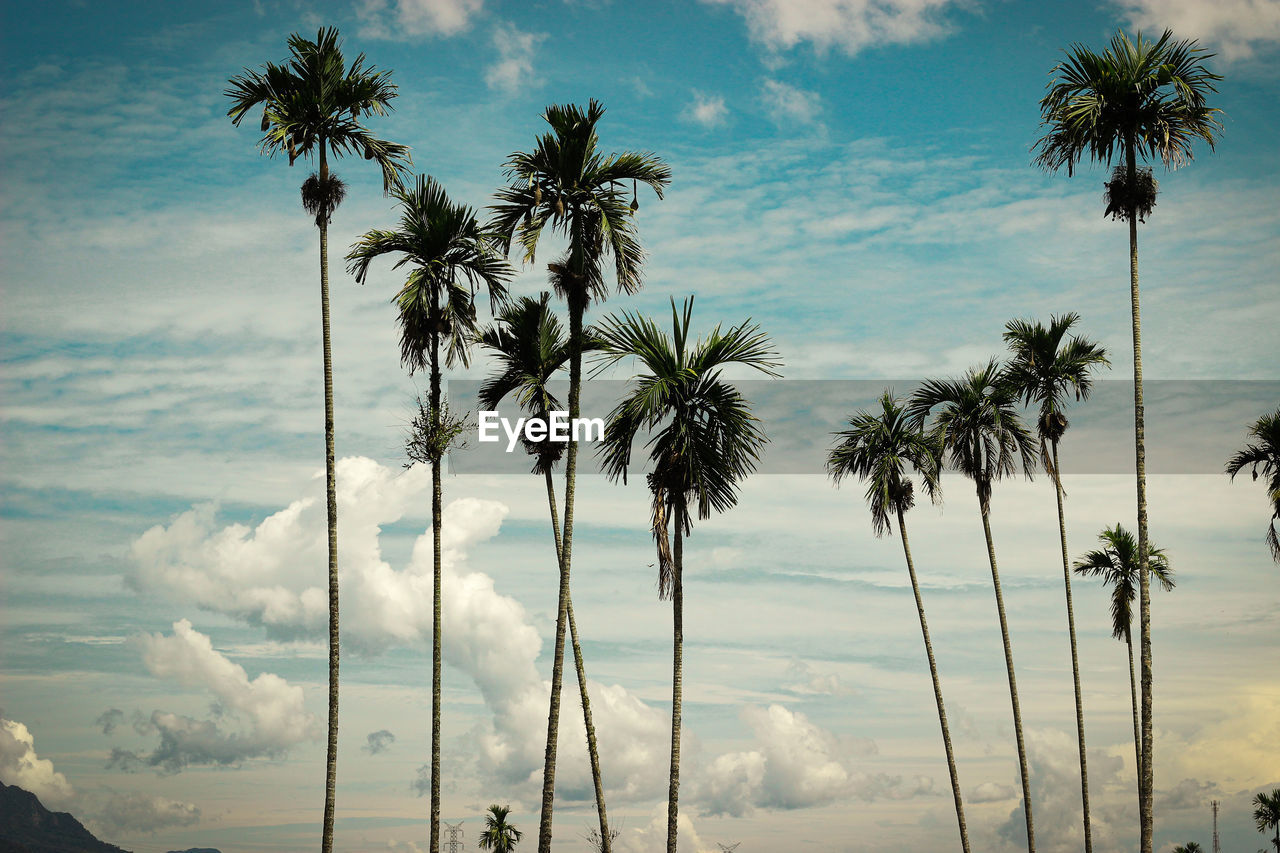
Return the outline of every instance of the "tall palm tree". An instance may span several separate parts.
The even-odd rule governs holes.
[[[224,93],[233,102],[227,113],[237,127],[250,111],[262,105],[260,149],[269,156],[286,152],[291,167],[298,158],[318,157],[318,171],[308,177],[302,187],[303,206],[319,228],[328,538],[329,628],[329,687],[326,786],[322,849],[326,853],[332,850],[337,750],[339,657],[339,611],[337,554],[337,516],[328,270],[328,227],[332,215],[345,196],[345,184],[329,170],[327,157],[356,152],[382,169],[384,192],[395,185],[409,161],[408,147],[376,138],[359,122],[368,116],[388,114],[396,91],[388,72],[365,66],[364,53],[346,65],[336,28],[320,29],[314,42],[296,33],[289,37],[290,58],[283,64],[266,63],[260,71],[248,71],[231,79]]]
[[[936,502],[940,496],[939,480],[942,454],[941,448],[916,425],[910,424],[905,407],[887,390],[880,399],[880,414],[859,411],[849,421],[850,429],[837,433],[841,440],[828,456],[827,471],[837,484],[846,476],[854,476],[867,481],[866,499],[870,507],[874,533],[879,536],[892,532],[891,514],[896,514],[929,665],[952,787],[963,852],[970,850],[957,770],[932,646],[905,525],[905,512],[914,506],[915,492],[909,469],[920,475],[926,493]]]
[[[946,461],[974,481],[985,535],[1002,636],[1018,752],[1029,853],[1035,850],[1034,827],[1026,753],[1012,652],[989,518],[993,481],[1017,472],[1019,465],[1029,479],[1032,475],[1036,455],[1032,438],[1016,412],[1017,393],[993,358],[986,366],[973,368],[960,380],[926,380],[913,395],[908,408],[914,425],[923,427],[932,414],[931,440],[939,445]]]
[[[507,252],[518,241],[526,262],[534,262],[539,238],[547,227],[568,239],[568,254],[555,272],[558,294],[567,301],[569,316],[570,372],[569,419],[580,417],[581,365],[584,338],[583,315],[590,302],[604,300],[608,292],[601,262],[612,255],[617,288],[628,294],[639,289],[643,251],[635,234],[636,184],[642,181],[660,196],[670,180],[670,169],[654,154],[635,152],[601,154],[596,128],[605,108],[593,99],[585,110],[575,105],[550,105],[542,115],[552,129],[539,137],[532,152],[514,152],[506,162],[506,175],[511,184],[499,191],[494,211],[493,230],[500,235]],[[539,830],[539,853],[550,853],[565,628],[567,622],[578,451],[575,440],[567,448],[561,566]],[[628,204],[625,183],[632,182],[632,199]]]
[[[1255,481],[1258,477],[1259,466],[1267,480],[1268,499],[1273,507],[1273,514],[1267,529],[1266,540],[1274,561],[1280,563],[1280,542],[1275,523],[1280,517],[1280,407],[1275,412],[1261,417],[1254,423],[1249,432],[1260,443],[1247,445],[1228,460],[1225,471],[1233,478],[1246,467],[1251,467],[1251,476]]]
[[[652,498],[651,530],[657,547],[659,598],[673,601],[673,676],[672,725],[666,853],[676,852],[682,698],[683,594],[683,538],[692,533],[692,508],[702,520],[736,506],[740,481],[754,471],[766,438],[746,399],[720,374],[727,365],[744,365],[774,377],[780,364],[767,336],[748,320],[723,332],[718,324],[704,340],[689,340],[692,296],[678,310],[672,298],[672,332],[669,337],[651,319],[624,312],[601,323],[599,334],[604,355],[603,367],[629,357],[637,359],[646,371],[635,379],[631,390],[610,414],[600,452],[606,474],[614,481],[627,481],[634,438],[641,429],[650,432],[647,482]]]
[[[509,806],[500,806],[496,804],[491,804],[485,817],[485,829],[481,832],[478,845],[481,850],[490,850],[496,853],[512,853],[524,834],[506,821],[511,811]]]
[[[410,458],[431,464],[434,586],[432,672],[432,732],[430,842],[431,853],[439,850],[441,659],[441,530],[442,510],[441,459],[462,427],[448,415],[441,398],[440,348],[444,345],[447,365],[469,364],[468,346],[477,332],[475,298],[477,286],[487,289],[492,305],[504,298],[511,271],[492,237],[482,230],[471,207],[450,201],[443,187],[429,176],[419,176],[412,187],[394,190],[401,212],[398,230],[371,230],[358,239],[347,255],[349,272],[363,285],[373,260],[387,254],[398,256],[392,268],[411,267],[405,282],[392,300],[398,305],[401,361],[412,372],[429,366],[430,376],[429,408],[410,443]]]
[[[1275,829],[1275,836],[1272,842],[1277,852],[1280,853],[1280,787],[1270,792],[1260,792],[1253,798],[1252,803],[1254,807],[1253,815],[1258,831],[1264,833],[1271,829]]]
[[[1037,430],[1040,441],[1040,457],[1055,487],[1076,708],[1085,849],[1086,853],[1092,853],[1092,841],[1082,695],[1070,579],[1071,574],[1066,534],[1062,486],[1058,457],[1058,446],[1070,423],[1063,412],[1070,394],[1078,401],[1087,399],[1091,390],[1093,368],[1109,364],[1104,348],[1075,334],[1063,344],[1068,332],[1080,318],[1073,312],[1051,318],[1048,328],[1041,323],[1016,319],[1006,324],[1004,339],[1013,353],[1008,370],[1009,380],[1027,405],[1038,404]]]
[[[559,410],[560,402],[549,389],[549,382],[569,361],[570,349],[561,324],[549,306],[550,293],[543,292],[538,299],[523,297],[503,310],[491,325],[480,334],[478,342],[497,357],[499,372],[484,383],[478,395],[480,405],[487,410],[496,410],[504,398],[514,393],[521,408],[533,418],[545,422],[550,411]],[[606,851],[612,838],[609,830],[601,770],[578,631],[570,597],[566,605],[571,644],[577,674],[600,827],[600,837],[606,839]],[[534,460],[533,473],[542,474],[545,480],[553,536],[558,566],[562,560],[561,534],[553,476],[554,468],[564,454],[565,444],[551,440],[548,429],[545,440],[534,442],[522,439],[526,451]],[[596,347],[589,338],[583,348],[589,351]]]
[[[1134,359],[1136,492],[1139,551],[1145,555],[1148,533],[1137,238],[1137,226],[1155,205],[1156,184],[1149,169],[1139,170],[1138,161],[1159,159],[1172,168],[1193,160],[1193,143],[1200,138],[1212,149],[1221,126],[1207,100],[1220,76],[1210,72],[1203,63],[1210,57],[1192,40],[1176,41],[1167,29],[1156,42],[1118,32],[1100,55],[1077,43],[1052,71],[1048,91],[1040,103],[1042,122],[1050,128],[1037,145],[1037,164],[1050,172],[1066,167],[1069,176],[1083,157],[1109,164],[1119,161],[1107,186],[1107,214],[1129,222],[1130,303]],[[1143,777],[1139,784],[1140,852],[1153,853],[1153,794],[1151,700],[1150,592],[1145,572],[1140,574],[1140,616]]]
[[[1174,576],[1165,552],[1148,544],[1147,560],[1138,560],[1138,544],[1132,534],[1118,524],[1100,532],[1098,539],[1103,548],[1089,552],[1074,564],[1074,571],[1083,576],[1101,578],[1112,590],[1111,609],[1113,637],[1127,643],[1133,717],[1136,764],[1139,783],[1143,776],[1142,767],[1145,759],[1141,747],[1138,698],[1134,670],[1134,658],[1131,632],[1132,606],[1138,590],[1142,562],[1146,562],[1146,570],[1166,592],[1175,588]]]

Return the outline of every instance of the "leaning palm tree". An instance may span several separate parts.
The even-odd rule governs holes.
[[[1210,57],[1192,40],[1176,41],[1167,29],[1155,43],[1119,32],[1100,55],[1077,43],[1067,51],[1067,58],[1051,71],[1052,78],[1040,105],[1043,123],[1050,129],[1037,144],[1037,164],[1051,172],[1065,167],[1070,175],[1084,157],[1109,164],[1118,161],[1107,188],[1107,214],[1129,222],[1130,301],[1134,355],[1136,490],[1139,547],[1144,554],[1148,538],[1144,405],[1143,398],[1137,240],[1137,224],[1148,216],[1155,204],[1156,184],[1149,168],[1139,169],[1138,160],[1160,159],[1170,169],[1191,161],[1194,141],[1203,139],[1212,149],[1221,126],[1207,100],[1220,76],[1210,72],[1203,63]],[[1145,773],[1139,784],[1140,852],[1152,853],[1153,836],[1150,596],[1146,573],[1141,573],[1140,620],[1142,707],[1142,745]]]
[[[1080,319],[1072,312],[1051,318],[1047,329],[1042,323],[1017,319],[1006,324],[1004,339],[1013,353],[1008,369],[1008,378],[1025,403],[1039,405],[1037,430],[1040,441],[1040,457],[1055,487],[1074,686],[1081,783],[1085,852],[1092,853],[1092,840],[1082,695],[1070,579],[1071,574],[1066,533],[1058,446],[1070,423],[1063,412],[1070,394],[1078,401],[1088,399],[1092,385],[1092,370],[1099,365],[1109,365],[1103,346],[1076,335],[1064,342],[1068,332]]]
[[[499,371],[483,384],[478,395],[479,404],[486,410],[496,410],[504,398],[514,394],[519,405],[535,420],[547,422],[550,411],[559,410],[561,404],[549,388],[550,381],[569,361],[570,349],[561,324],[549,306],[550,293],[543,292],[538,299],[524,297],[504,309],[476,340],[496,358]],[[612,840],[615,834],[609,832],[602,777],[580,642],[571,597],[567,602],[567,618],[582,707],[599,822],[604,831],[596,830],[598,837]],[[562,558],[561,535],[553,476],[554,468],[564,454],[564,443],[551,440],[548,428],[542,441],[522,440],[526,451],[534,460],[532,472],[544,476],[558,566]],[[589,351],[596,347],[589,338],[583,348]]]
[[[382,171],[384,191],[394,186],[409,160],[408,147],[376,138],[359,122],[367,116],[388,114],[397,89],[390,81],[390,72],[367,67],[362,53],[348,67],[342,53],[337,29],[320,29],[314,43],[295,33],[289,39],[290,59],[284,64],[266,63],[261,71],[248,71],[231,79],[225,93],[233,102],[227,113],[237,127],[251,110],[262,107],[260,148],[266,154],[286,153],[291,167],[298,158],[318,157],[318,171],[308,176],[301,189],[304,208],[313,217],[320,233],[320,287],[322,326],[328,540],[329,625],[329,689],[326,788],[322,851],[332,850],[336,776],[338,712],[339,639],[336,483],[334,457],[332,370],[328,278],[328,224],[346,192],[344,183],[329,170],[327,158],[355,152],[377,162]]]
[[[993,358],[987,365],[971,369],[961,380],[926,380],[912,396],[909,409],[913,423],[922,428],[932,415],[930,438],[939,445],[947,462],[974,481],[985,535],[1002,636],[1018,752],[1029,853],[1035,850],[1033,818],[1026,753],[1012,652],[989,517],[993,481],[1017,472],[1019,465],[1029,479],[1032,475],[1036,455],[1032,438],[1016,412],[1017,393]]]
[[[1280,562],[1280,537],[1277,533],[1276,520],[1280,518],[1280,407],[1275,412],[1261,417],[1254,423],[1249,432],[1260,443],[1247,445],[1228,460],[1225,471],[1233,478],[1246,467],[1250,467],[1252,479],[1257,480],[1259,466],[1266,478],[1268,498],[1274,512],[1267,527],[1266,541],[1274,561]]]
[[[512,853],[524,834],[506,821],[510,813],[510,807],[491,804],[485,817],[485,829],[480,833],[478,846],[482,850],[489,850],[495,853]]]
[[[628,479],[634,438],[641,429],[650,432],[647,483],[652,499],[651,531],[657,545],[659,598],[673,601],[673,677],[672,724],[666,853],[676,852],[682,698],[683,606],[683,539],[692,532],[693,509],[702,520],[736,506],[740,481],[754,471],[766,438],[743,395],[720,375],[725,366],[744,365],[774,377],[780,364],[767,336],[748,320],[723,332],[719,325],[703,340],[689,341],[693,297],[688,298],[678,310],[672,298],[672,332],[669,337],[651,319],[627,313],[605,319],[598,330],[604,357],[601,368],[630,357],[638,360],[646,371],[635,379],[633,388],[610,413],[603,442],[599,447],[605,473],[614,481]]]
[[[631,294],[639,288],[643,252],[637,239],[633,219],[638,206],[635,194],[637,181],[645,183],[660,196],[670,180],[670,169],[654,154],[632,152],[601,154],[596,127],[604,112],[604,107],[593,99],[585,110],[575,105],[549,106],[542,115],[552,129],[540,137],[531,153],[515,152],[506,161],[506,175],[511,184],[499,191],[492,228],[499,234],[508,253],[514,241],[520,244],[525,262],[534,262],[539,238],[547,227],[568,239],[568,254],[555,271],[558,294],[566,300],[569,314],[570,382],[568,405],[570,420],[580,417],[581,365],[584,338],[583,315],[591,301],[602,301],[609,293],[601,265],[607,256],[612,256],[618,290]],[[561,566],[539,829],[539,853],[550,853],[558,727],[569,590],[577,467],[577,441],[571,441],[567,449]],[[627,202],[625,182],[632,182],[632,200]],[[601,831],[608,844],[607,827]]]
[[[1147,571],[1166,592],[1175,587],[1173,572],[1165,552],[1148,544],[1147,560],[1138,560],[1138,545],[1132,534],[1118,524],[1100,532],[1098,539],[1103,548],[1089,552],[1074,564],[1074,571],[1083,576],[1100,578],[1112,589],[1111,608],[1113,638],[1125,641],[1128,652],[1137,775],[1140,783],[1144,758],[1141,746],[1138,697],[1134,669],[1134,658],[1131,632],[1132,606],[1138,590],[1141,562],[1145,562]]]
[[[472,208],[450,201],[442,186],[429,176],[420,176],[412,187],[394,190],[401,212],[398,230],[371,230],[358,239],[347,255],[349,272],[364,284],[373,260],[387,254],[399,256],[392,268],[411,267],[404,283],[393,299],[398,306],[401,361],[412,372],[429,366],[430,376],[429,409],[421,411],[408,447],[413,460],[431,464],[434,589],[432,661],[432,731],[430,841],[431,853],[439,850],[441,658],[441,531],[442,509],[441,460],[462,426],[449,415],[441,397],[440,349],[444,345],[447,365],[469,364],[468,348],[476,333],[475,291],[478,286],[486,288],[492,304],[504,298],[511,271],[491,236],[482,231]]]
[[[912,469],[920,475],[925,491],[936,503],[940,496],[939,480],[942,452],[937,443],[909,421],[905,407],[887,390],[880,399],[880,412],[876,415],[861,410],[849,420],[850,429],[836,433],[842,439],[827,457],[827,471],[837,484],[847,475],[868,481],[866,496],[871,512],[873,530],[878,537],[892,532],[891,513],[896,516],[927,655],[947,760],[963,851],[970,850],[957,770],[932,646],[905,525],[905,512],[913,507],[915,501],[914,484],[908,472]]]
[[[1253,815],[1258,831],[1263,834],[1272,828],[1275,832],[1275,836],[1272,842],[1276,852],[1280,853],[1280,787],[1270,792],[1260,792],[1253,798],[1252,803],[1254,807]]]

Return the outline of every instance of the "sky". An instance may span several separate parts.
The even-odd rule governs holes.
[[[1161,195],[1140,236],[1144,371],[1152,386],[1151,533],[1176,570],[1177,589],[1154,594],[1156,848],[1211,840],[1210,800],[1220,800],[1223,850],[1257,850],[1248,800],[1280,785],[1280,585],[1262,539],[1270,513],[1261,484],[1219,473],[1251,422],[1280,403],[1280,288],[1278,2],[1105,1],[1087,4],[938,0],[705,0],[698,2],[415,0],[93,3],[58,1],[0,7],[0,283],[0,777],[81,818],[100,837],[140,853],[204,846],[245,853],[316,846],[323,800],[326,681],[322,416],[316,232],[297,201],[307,166],[259,156],[256,126],[232,127],[222,92],[230,76],[285,57],[288,34],[338,26],[347,52],[394,72],[396,111],[369,128],[412,149],[413,165],[480,210],[491,201],[508,154],[532,146],[546,104],[603,101],[602,147],[657,152],[673,170],[665,200],[641,191],[636,223],[647,252],[643,290],[592,309],[591,320],[620,308],[663,317],[670,299],[695,294],[695,328],[754,319],[773,339],[785,379],[750,385],[774,448],[732,511],[697,524],[686,549],[682,851],[930,851],[956,848],[955,815],[918,623],[897,537],[875,539],[858,484],[834,488],[820,468],[833,429],[886,385],[954,375],[1001,353],[1004,322],[1071,311],[1111,355],[1108,392],[1077,408],[1063,448],[1070,554],[1081,556],[1102,528],[1135,516],[1123,385],[1132,376],[1126,226],[1102,217],[1103,167],[1050,176],[1031,165],[1045,81],[1070,42],[1101,48],[1118,27],[1198,38],[1215,56],[1222,139],[1175,173],[1156,167]],[[350,190],[330,229],[343,642],[337,850],[424,851],[430,738],[430,472],[404,466],[403,437],[425,380],[400,368],[392,296],[402,279],[383,262],[361,287],[341,269],[344,246],[396,216],[367,162],[336,163]],[[489,803],[509,803],[517,826],[535,837],[557,588],[542,482],[533,476],[465,465],[460,454],[445,482],[443,810],[472,847]],[[645,491],[586,474],[578,485],[573,589],[619,853],[662,849],[670,717],[671,607],[657,598]],[[1019,850],[1018,768],[989,570],[971,484],[948,473],[941,506],[920,505],[908,518],[975,850]],[[1080,850],[1078,758],[1054,494],[1044,476],[997,483],[991,509],[1026,728],[1039,849]],[[1075,585],[1095,842],[1100,851],[1136,846],[1134,768],[1125,647],[1111,638],[1105,591],[1084,580]],[[556,851],[582,851],[595,814],[574,683],[568,677],[557,780]],[[552,241],[513,283],[518,295],[541,291]],[[482,358],[448,375],[462,392],[489,368]]]

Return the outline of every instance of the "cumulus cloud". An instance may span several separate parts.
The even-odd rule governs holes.
[[[1196,37],[1228,61],[1249,58],[1260,50],[1271,49],[1280,41],[1280,3],[1275,0],[1222,0],[1208,4],[1200,0],[1120,0],[1117,4],[1131,26],[1155,34],[1169,27],[1181,38]]]
[[[88,821],[97,834],[109,836],[126,833],[153,833],[157,830],[195,825],[201,820],[201,811],[195,804],[137,792],[122,793],[112,792],[95,807]]]
[[[998,784],[992,781],[985,781],[976,786],[969,792],[968,801],[975,804],[997,802],[1011,799],[1018,795],[1014,786]]]
[[[387,39],[437,35],[450,36],[467,29],[473,16],[482,10],[483,0],[390,0],[361,0],[356,9],[358,17],[363,23],[361,35],[368,38],[382,38]]]
[[[705,128],[713,128],[724,124],[728,115],[728,110],[722,97],[710,95],[694,90],[692,102],[686,106],[680,115],[684,120],[700,125]]]
[[[499,55],[498,61],[487,69],[485,76],[486,83],[490,88],[509,94],[514,94],[534,82],[533,58],[536,47],[547,36],[540,34],[523,32],[511,25],[500,25],[493,31],[493,44]]]
[[[0,717],[0,780],[6,784],[20,787],[34,794],[48,807],[55,807],[67,803],[74,795],[74,789],[63,774],[54,770],[51,760],[40,758],[36,753],[33,735],[23,723]]]
[[[272,673],[261,673],[251,681],[244,669],[213,649],[209,637],[194,630],[189,620],[174,622],[172,635],[145,635],[141,641],[144,663],[154,676],[209,691],[217,701],[215,719],[198,719],[157,709],[143,725],[135,725],[140,731],[159,735],[160,743],[149,755],[115,748],[109,766],[128,769],[143,765],[173,774],[190,765],[235,765],[254,757],[279,755],[298,743],[320,737],[320,724],[315,716],[305,710],[303,689]],[[224,724],[235,726],[231,731]]]
[[[790,49],[802,42],[809,42],[821,53],[835,47],[852,56],[867,47],[918,42],[938,37],[947,31],[942,12],[955,4],[952,0],[703,0],[708,3],[729,6],[745,18],[752,39],[774,50]]]
[[[1212,795],[1222,793],[1216,783],[1210,782],[1201,782],[1195,779],[1188,778],[1182,780],[1169,790],[1157,792],[1157,807],[1162,813],[1175,810],[1200,808],[1206,804]]]
[[[388,730],[384,729],[378,731],[372,732],[367,735],[367,744],[361,749],[371,755],[375,755],[385,751],[395,742],[396,738],[394,734]]]
[[[112,708],[103,712],[95,721],[95,725],[100,727],[104,735],[109,735],[113,734],[116,728],[123,723],[124,715],[120,709]]]
[[[613,849],[621,853],[659,853],[666,850],[667,824],[666,803],[653,808],[649,823],[644,826],[623,830],[613,844]],[[686,812],[682,811],[677,816],[677,848],[692,853],[712,853],[718,849],[715,845],[702,840],[695,828],[692,820]]]
[[[772,120],[781,125],[796,124],[811,124],[815,122],[822,108],[821,97],[816,93],[797,88],[773,79],[765,79],[762,85],[761,94],[762,104]]]

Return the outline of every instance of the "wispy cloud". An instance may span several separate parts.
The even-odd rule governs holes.
[[[761,101],[767,113],[773,121],[780,125],[811,125],[817,120],[822,110],[822,98],[818,93],[806,90],[772,79],[764,79],[761,88]]]
[[[426,36],[451,36],[468,29],[472,19],[483,8],[483,0],[359,0],[356,6],[357,17],[364,23],[360,35],[369,38],[398,39]]]
[[[537,45],[546,38],[545,34],[524,32],[509,23],[495,27],[492,38],[493,44],[498,53],[498,60],[485,71],[486,85],[510,96],[537,83],[534,75],[533,60]]]
[[[1207,47],[1217,50],[1226,61],[1249,59],[1261,52],[1273,52],[1280,41],[1280,3],[1275,0],[1221,0],[1211,3],[1194,0],[1115,0],[1131,26],[1144,30],[1152,37],[1169,27],[1179,38],[1199,38]]]
[[[681,113],[681,117],[685,120],[699,125],[705,128],[712,128],[720,126],[726,122],[729,112],[723,97],[708,94],[695,90],[693,94],[693,99],[684,109]]]
[[[775,50],[789,49],[803,42],[811,43],[820,53],[836,47],[850,56],[870,47],[917,42],[939,37],[949,31],[943,12],[959,4],[952,0],[703,0],[709,3],[728,6],[744,17],[753,40]]]

